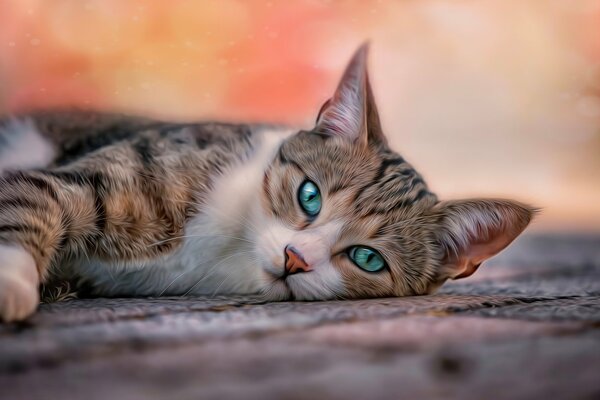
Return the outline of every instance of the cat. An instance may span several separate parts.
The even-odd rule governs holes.
[[[267,301],[341,299],[430,294],[448,279],[464,278],[475,272],[482,262],[508,246],[529,224],[536,210],[527,204],[501,199],[474,199],[439,201],[418,172],[388,145],[381,126],[367,72],[368,45],[361,46],[351,59],[334,94],[322,107],[311,130],[294,130],[277,126],[217,123],[166,123],[143,118],[87,111],[44,111],[0,120],[0,317],[4,321],[22,320],[34,313],[40,300],[40,284],[69,281],[78,292],[93,296],[128,296],[262,294]]]

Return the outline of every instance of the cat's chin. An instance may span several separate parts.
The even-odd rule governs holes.
[[[269,272],[266,272],[267,278],[267,282],[263,288],[262,293],[266,301],[289,301],[293,300],[306,301],[317,301],[334,299],[335,295],[328,293],[324,287],[314,287],[298,277],[292,277],[276,276]]]
[[[293,294],[289,287],[284,279],[279,278],[275,279],[272,279],[268,284],[263,290],[262,293],[266,301],[280,301],[293,300],[294,298]]]

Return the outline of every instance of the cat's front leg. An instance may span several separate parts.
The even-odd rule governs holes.
[[[175,168],[169,179],[161,179],[153,168],[164,174],[165,168],[148,160],[146,147],[139,145],[139,154],[129,146],[113,147],[63,168],[14,172],[0,176],[0,244],[5,255],[0,258],[0,300],[8,305],[0,307],[0,320],[24,319],[35,310],[30,304],[38,299],[31,296],[31,287],[43,282],[53,269],[60,271],[62,261],[95,259],[104,262],[125,262],[139,260],[150,260],[171,252],[181,241],[186,220],[195,210],[195,191],[189,183],[191,179]],[[17,298],[20,312],[14,312],[11,304]],[[154,157],[156,163],[167,158]],[[30,276],[33,264],[37,273]],[[160,154],[158,148],[153,154]]]
[[[22,247],[15,245],[8,245],[0,244],[0,318],[7,322],[24,319],[34,312],[39,302],[39,293],[38,289],[39,281],[39,276],[35,261],[31,255]]]
[[[77,204],[87,204],[90,200],[81,199],[77,202],[77,192],[53,178],[46,172],[29,171],[10,173],[0,177],[0,320],[7,321],[23,320],[34,312],[39,301],[38,286],[48,274],[51,266],[69,246],[71,231],[85,222],[86,214],[95,214],[94,204],[78,207]]]

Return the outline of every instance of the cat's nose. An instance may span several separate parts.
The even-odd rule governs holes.
[[[285,247],[285,267],[287,274],[293,274],[301,272],[307,272],[311,270],[310,266],[307,264],[302,255],[297,249],[290,245]]]

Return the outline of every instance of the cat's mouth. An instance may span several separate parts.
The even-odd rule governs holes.
[[[269,287],[265,290],[265,294],[269,297],[273,297],[273,300],[278,300],[282,301],[287,300],[294,300],[295,296],[286,278],[291,275],[284,271],[284,274],[277,274],[271,271],[266,271],[269,281]]]
[[[288,286],[287,277],[290,275],[285,270],[283,274],[277,274],[267,270],[267,274],[272,282],[273,283],[281,282],[283,284],[289,289],[290,289],[289,284]]]

